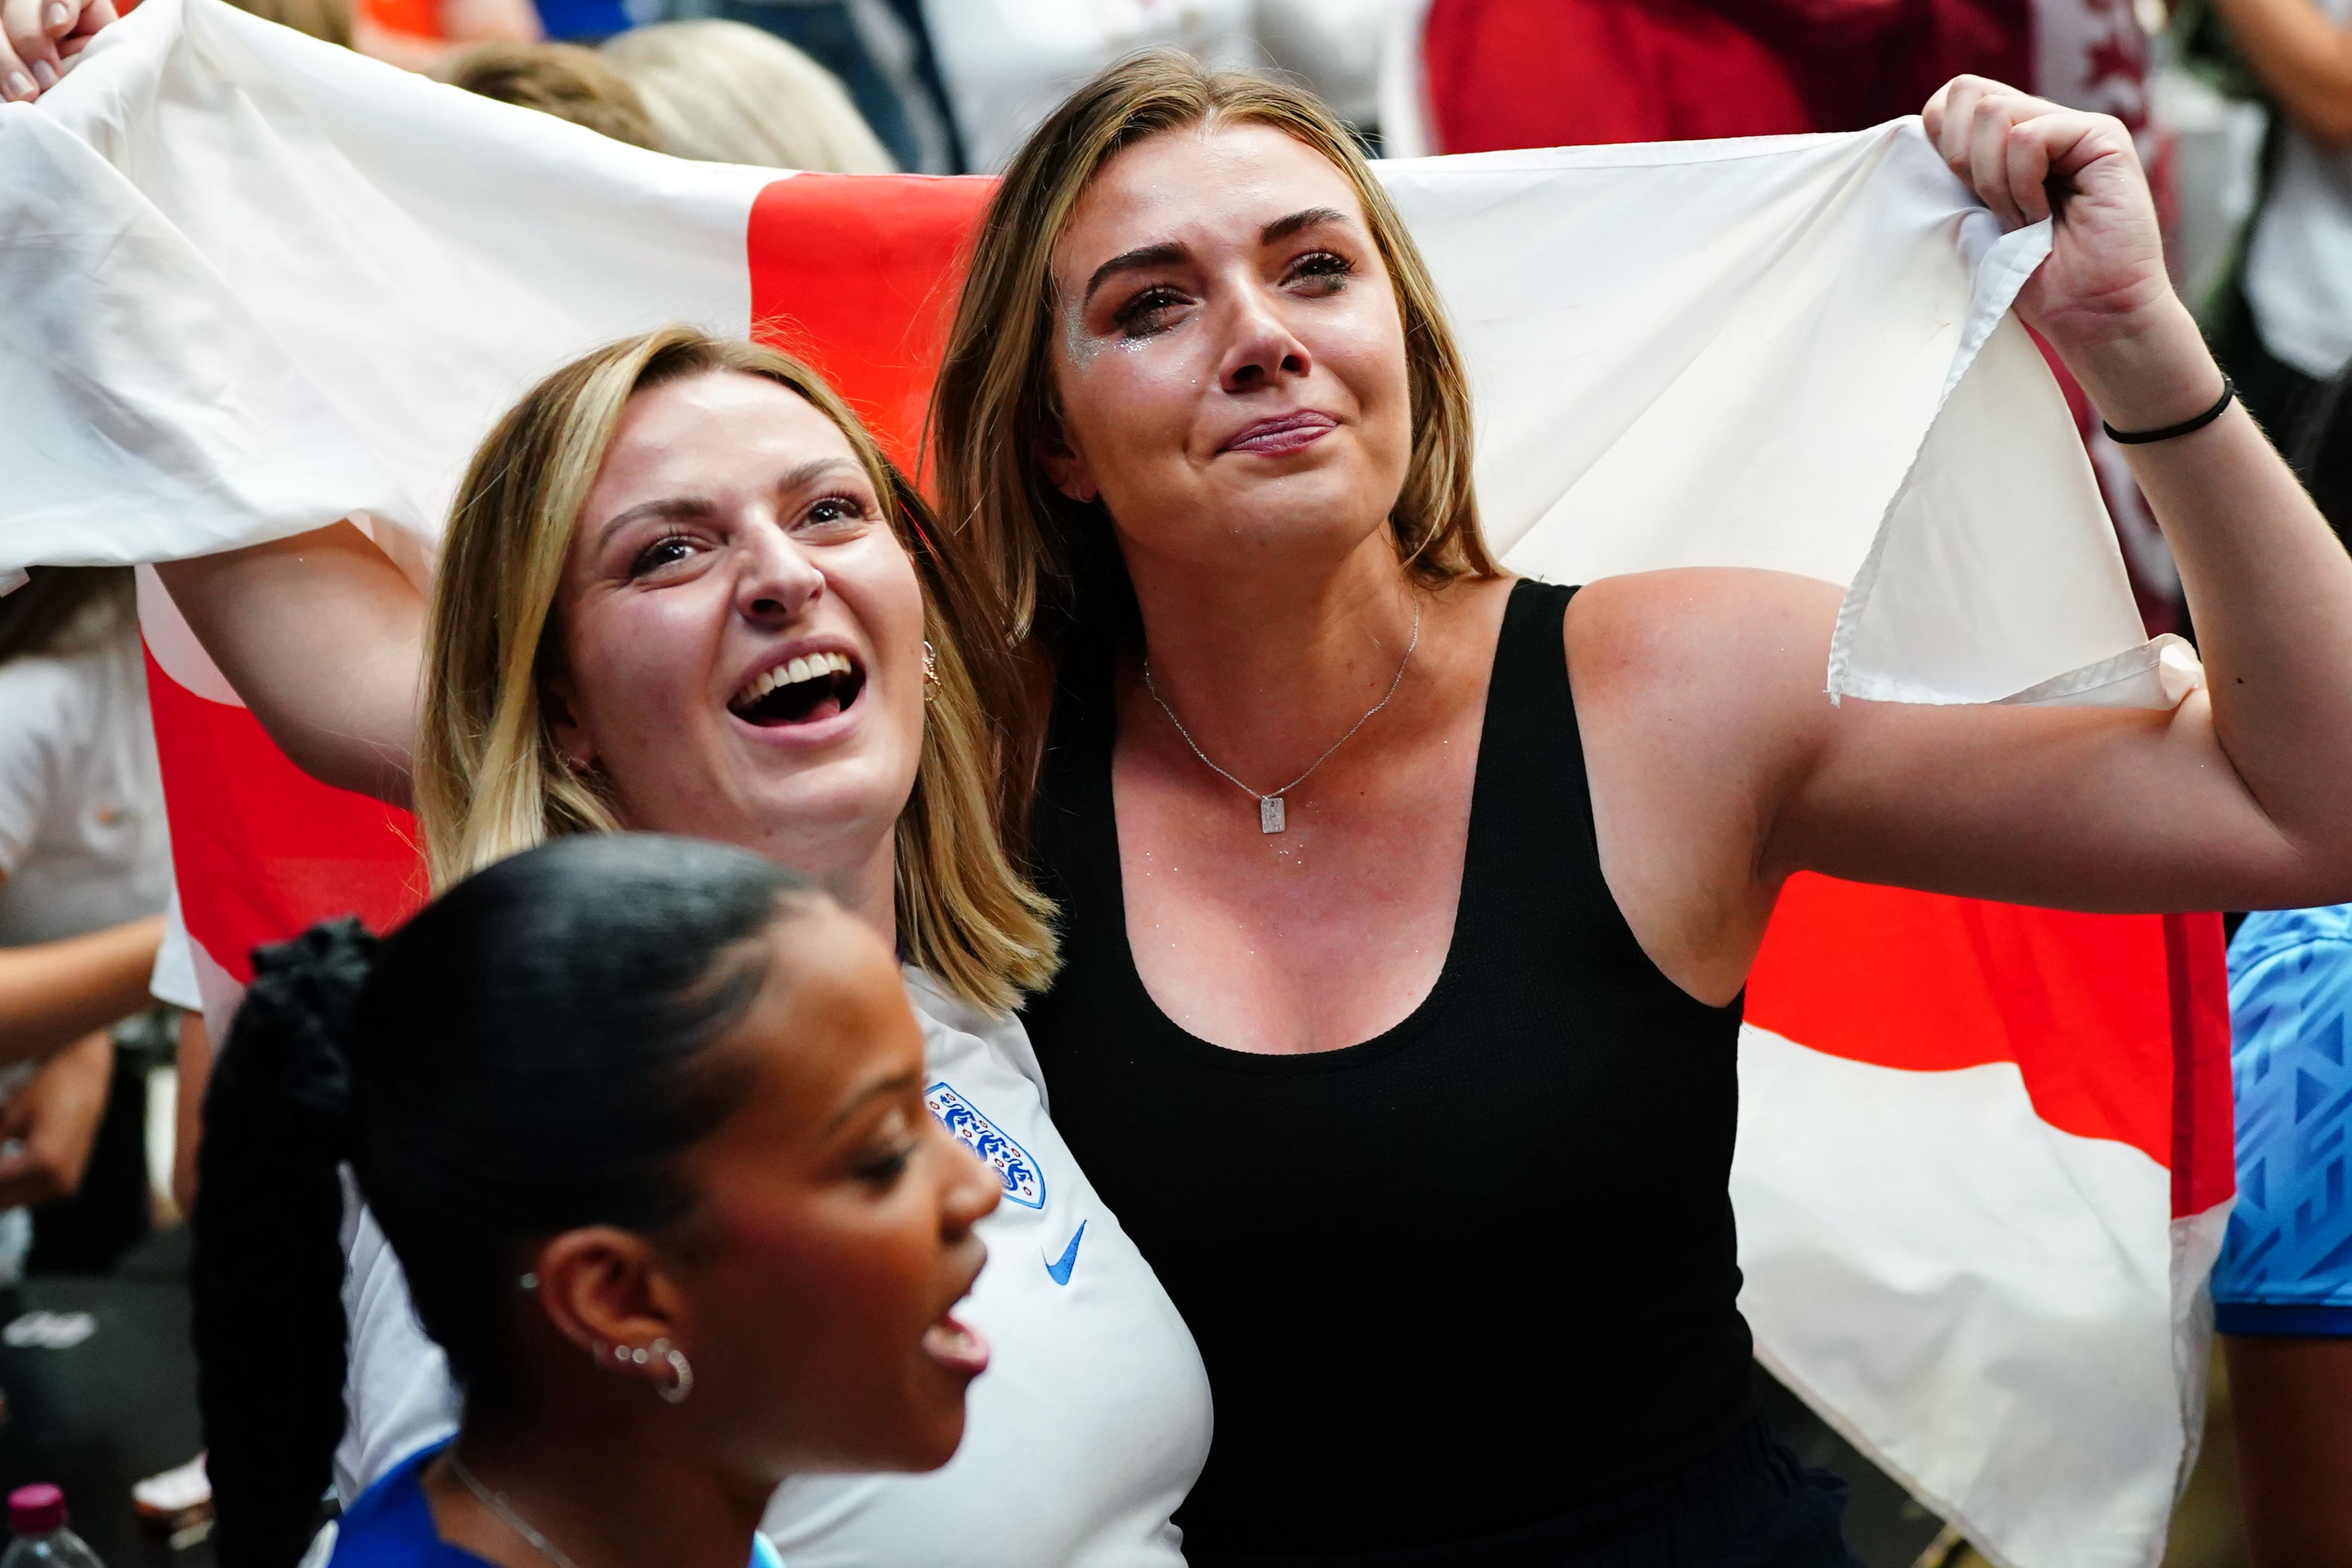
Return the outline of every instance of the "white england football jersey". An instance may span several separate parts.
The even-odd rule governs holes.
[[[813,1477],[787,1482],[772,1500],[762,1525],[790,1568],[864,1568],[919,1562],[929,1568],[1181,1568],[1179,1532],[1169,1521],[1204,1464],[1212,1432],[1209,1383],[1192,1337],[1146,1261],[1093,1190],[1049,1121],[1037,1062],[1017,1018],[996,1019],[942,994],[920,971],[907,969],[909,994],[924,1030],[930,1110],[999,1174],[1002,1204],[979,1226],[990,1259],[961,1316],[984,1332],[993,1347],[990,1369],[971,1386],[965,1438],[950,1465],[924,1475]],[[336,1488],[346,1504],[410,1452],[453,1431],[458,1410],[441,1352],[418,1328],[398,1263],[372,1217],[354,1202],[347,1220],[345,1301],[352,1354],[346,1435],[336,1457]]]

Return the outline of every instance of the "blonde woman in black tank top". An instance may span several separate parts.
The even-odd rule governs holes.
[[[1425,268],[1346,134],[1304,94],[1153,56],[1107,71],[1045,122],[1009,168],[978,246],[940,384],[935,431],[945,514],[978,531],[1059,690],[1020,734],[1037,754],[1034,855],[1063,905],[1066,968],[1028,1016],[1061,1127],[1168,1285],[1202,1346],[1217,1399],[1213,1457],[1181,1520],[1192,1563],[1843,1563],[1834,1484],[1803,1472],[1753,1422],[1726,1178],[1735,1112],[1735,1005],[1782,880],[1798,869],[1979,897],[2110,910],[2315,904],[2352,894],[2352,566],[2224,383],[2165,279],[2146,184],[2123,127],[1962,78],[1927,106],[1930,136],[2008,226],[2059,212],[2053,251],[2020,306],[2126,437],[2134,467],[2179,559],[2213,685],[2174,712],[1828,704],[1821,687],[1838,590],[1757,571],[1661,571],[1567,592],[1507,581],[1476,535],[1466,393]]]

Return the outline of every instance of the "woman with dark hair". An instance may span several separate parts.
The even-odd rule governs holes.
[[[2123,126],[1961,77],[1926,106],[1929,139],[2008,228],[2053,217],[2052,248],[2018,303],[2116,428],[2180,565],[2211,684],[2171,711],[1832,702],[1822,690],[1840,588],[1761,570],[1656,570],[1572,588],[1510,579],[1479,536],[1468,385],[1425,264],[1350,137],[1308,94],[1165,54],[1124,62],[1074,94],[1012,161],[976,243],[932,420],[942,504],[988,551],[1037,662],[1058,679],[1034,823],[1038,879],[1063,909],[1064,968],[1024,1015],[1066,1137],[1156,1268],[1200,1342],[1218,1405],[1212,1458],[1179,1516],[1191,1563],[1843,1564],[1839,1489],[1778,1446],[1758,1415],[1730,1200],[1740,994],[1785,880],[1799,871],[2011,901],[2116,911],[2330,903],[2352,886],[2352,565],[2218,371],[2166,277],[2147,186]]]
[[[343,1421],[342,1161],[405,1268],[417,1314],[466,1394],[458,1435],[404,1460],[345,1512],[332,1561],[338,1565],[735,1568],[767,1556],[755,1532],[771,1493],[788,1474],[852,1469],[926,1470],[946,1463],[963,1434],[965,1385],[986,1365],[986,1343],[954,1315],[985,1255],[973,1226],[998,1203],[998,1182],[926,1109],[923,1040],[889,950],[830,899],[759,855],[702,841],[627,835],[559,840],[471,876],[382,942],[343,921],[261,953],[207,1097],[193,1280],[200,1383],[224,1562],[290,1561],[308,1539]]]

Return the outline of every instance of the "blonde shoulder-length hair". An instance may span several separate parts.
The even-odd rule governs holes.
[[[1013,868],[993,814],[992,779],[1003,747],[989,715],[1008,712],[1018,689],[988,584],[935,525],[922,499],[825,382],[793,358],[765,347],[673,326],[604,346],[547,377],[502,418],[478,451],[461,486],[433,592],[414,795],[435,889],[558,835],[616,830],[622,824],[598,778],[573,769],[555,742],[544,694],[562,658],[557,600],[580,513],[633,394],[669,381],[723,371],[767,378],[800,395],[840,428],[862,463],[918,573],[938,681],[926,718],[916,783],[896,826],[896,910],[906,955],[957,996],[1000,1014],[1050,980],[1056,963],[1050,906]]]
[[[979,232],[932,403],[930,436],[942,516],[978,544],[1019,637],[1044,636],[1049,658],[1060,627],[1093,618],[1105,606],[1077,604],[1080,594],[1129,591],[1098,503],[1074,503],[1054,486],[1042,458],[1058,419],[1051,362],[1055,297],[1050,257],[1084,191],[1110,158],[1142,139],[1208,121],[1264,124],[1283,132],[1329,160],[1353,185],[1392,284],[1404,328],[1412,438],[1406,476],[1389,519],[1398,561],[1424,586],[1498,574],[1481,532],[1472,481],[1473,426],[1468,383],[1429,270],[1402,220],[1348,131],[1309,91],[1278,81],[1234,71],[1212,71],[1179,50],[1143,52],[1111,66],[1078,89],[1029,137],[1007,168]]]

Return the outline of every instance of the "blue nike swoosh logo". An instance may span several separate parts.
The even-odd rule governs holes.
[[[1058,1261],[1046,1261],[1045,1268],[1048,1275],[1057,1286],[1066,1286],[1071,1277],[1081,1241],[1085,1233],[1087,1222],[1082,1221]]]

